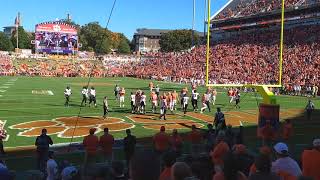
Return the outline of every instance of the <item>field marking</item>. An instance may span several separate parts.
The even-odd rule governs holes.
[[[2,119],[9,118],[13,118],[28,117],[47,117],[56,116],[53,114],[47,114],[45,115],[33,115],[29,116],[25,115],[17,116],[0,116],[0,118],[4,118]],[[101,115],[101,113],[86,113],[85,116],[90,115]],[[69,114],[64,113],[63,115],[68,115],[73,116],[77,115],[77,113]],[[80,116],[84,116],[83,114]]]
[[[3,93],[7,91],[8,90],[1,90],[0,88],[0,93]]]
[[[0,89],[8,89],[10,87],[6,86],[0,86]]]
[[[55,94],[50,90],[32,90],[31,93],[35,95],[51,95],[51,96]]]
[[[82,129],[87,131],[84,133],[78,133],[82,135],[74,136],[76,138],[83,137],[89,134],[89,130],[94,127],[96,128],[96,134],[103,131],[101,127],[106,127],[114,125],[120,125],[119,129],[113,130],[110,128],[110,132],[114,132],[123,131],[127,129],[131,129],[135,127],[136,126],[132,123],[127,123],[124,119],[116,117],[108,117],[114,119],[118,120],[120,121],[112,122],[108,122],[108,119],[103,119],[100,117],[96,116],[92,116],[92,118],[96,118],[99,120],[95,123],[86,125],[82,125],[80,124],[76,126],[76,124],[72,125],[71,124],[69,125],[59,119],[67,118],[73,120],[71,119],[76,119],[79,117],[75,116],[67,117],[63,116],[65,117],[60,117],[49,120],[35,120],[16,124],[9,126],[9,129],[16,129],[21,130],[17,135],[17,136],[28,137],[34,137],[39,135],[40,134],[36,134],[26,135],[24,134],[35,130],[44,128],[48,129],[49,132],[51,127],[52,128],[63,128],[63,130],[54,132],[53,133],[49,133],[47,134],[52,135],[57,134],[57,137],[62,138],[72,138],[72,136],[65,136],[66,132],[71,130],[72,132],[73,130],[77,131],[77,128]],[[16,128],[15,126],[19,126],[24,125],[31,124],[35,122],[41,122],[39,121],[53,122],[57,124],[38,126],[30,128],[27,125],[25,128],[23,127]],[[123,126],[125,127],[121,127],[122,124]],[[125,126],[124,125],[128,125],[129,126]]]

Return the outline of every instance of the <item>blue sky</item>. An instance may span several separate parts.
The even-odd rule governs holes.
[[[1,0],[0,9],[0,27],[12,25],[18,12],[20,12],[22,17],[22,24],[27,31],[34,31],[35,24],[47,21],[51,21],[57,19],[65,18],[67,13],[71,14],[73,20],[78,24],[83,25],[89,22],[97,21],[104,27],[106,26],[108,17],[114,0],[55,0],[51,1],[45,0]],[[192,25],[192,5],[193,0],[118,0],[108,28],[112,31],[117,32],[122,32],[130,39],[137,28],[149,28],[172,29],[178,29],[182,28],[191,29]],[[196,30],[203,32],[204,6],[204,0],[196,0]],[[228,0],[211,0],[212,5],[211,6],[212,14],[222,7]]]

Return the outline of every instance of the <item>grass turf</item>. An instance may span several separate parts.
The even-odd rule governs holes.
[[[0,77],[0,120],[6,120],[6,128],[10,136],[7,142],[5,142],[5,147],[11,147],[33,145],[36,137],[28,137],[16,136],[21,130],[10,129],[7,127],[20,123],[38,120],[49,120],[60,117],[71,116],[78,116],[82,96],[81,95],[82,84],[88,83],[88,78],[63,78],[41,77]],[[129,94],[139,89],[149,92],[148,87],[149,80],[143,80],[131,78],[92,78],[90,83],[104,83],[104,85],[95,86],[97,93],[98,108],[90,108],[86,107],[81,110],[81,116],[100,116],[102,113],[102,100],[104,96],[109,96],[109,105],[111,109],[109,116],[122,118],[129,123],[133,122],[126,117],[130,112]],[[278,96],[277,101],[280,105],[282,109],[301,109],[305,107],[307,100],[305,97]],[[248,110],[258,110],[257,106],[262,100],[258,94],[252,93],[242,93],[241,108],[239,111]],[[126,108],[119,108],[118,103],[114,98],[114,93],[113,91],[115,83],[126,89]],[[218,89],[217,106],[222,107],[222,111],[237,111],[229,104],[225,89]],[[143,128],[141,123],[135,123],[135,128],[131,131],[138,137],[147,137],[152,135],[157,131]],[[162,82],[156,82],[160,87],[161,91],[168,91],[177,90],[178,93],[181,88],[190,85],[184,85]],[[66,86],[70,86],[73,93],[71,97],[71,107],[65,108],[63,104],[65,100],[63,92]],[[55,95],[46,95],[32,94],[32,90],[51,90]],[[69,143],[71,139],[62,138],[52,135],[54,143]],[[125,135],[124,131],[111,133],[117,138],[121,138]],[[200,87],[198,92],[202,93],[205,91],[205,87]],[[83,138],[74,138],[73,142],[82,141]],[[319,100],[314,100],[316,107],[320,106]],[[147,111],[150,111],[150,102],[147,105]],[[206,114],[213,116],[214,111]],[[11,83],[7,83],[13,79],[18,79]],[[203,122],[193,119],[196,122]],[[189,108],[191,111],[191,103]]]

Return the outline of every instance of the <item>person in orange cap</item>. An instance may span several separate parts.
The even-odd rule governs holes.
[[[84,147],[86,152],[85,157],[85,164],[89,161],[95,161],[96,156],[97,152],[97,148],[99,144],[99,140],[97,136],[94,134],[96,130],[95,128],[91,128],[89,131],[89,135],[85,137],[84,137],[83,141],[83,145]]]
[[[161,125],[160,132],[158,132],[158,133],[154,135],[153,140],[154,145],[156,152],[159,152],[157,153],[161,154],[168,150],[169,144],[169,137],[166,133],[165,131],[165,127]]]
[[[215,170],[220,170],[221,172],[224,163],[223,158],[230,150],[230,149],[227,143],[224,141],[225,135],[223,131],[220,131],[218,134],[217,140],[217,144],[212,150],[210,153],[211,158],[213,163],[215,166]]]

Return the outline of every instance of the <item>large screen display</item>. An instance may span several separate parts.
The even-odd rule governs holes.
[[[57,54],[72,54],[76,52],[78,48],[78,37],[76,28],[70,25],[58,22],[47,22],[49,23],[44,23],[36,25],[35,38],[35,48],[38,53]]]

